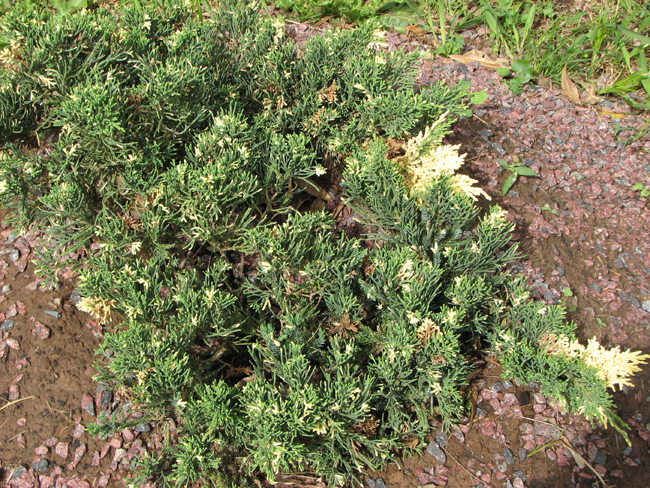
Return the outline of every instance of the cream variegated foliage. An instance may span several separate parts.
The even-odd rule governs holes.
[[[108,322],[112,319],[112,308],[115,304],[114,300],[107,300],[101,297],[96,296],[94,297],[84,297],[76,305],[78,309],[91,315],[96,318],[99,324],[102,325]]]
[[[444,175],[452,176],[451,181],[454,188],[475,200],[480,196],[491,199],[482,189],[474,186],[477,181],[465,175],[455,173],[465,163],[465,155],[457,153],[461,145],[440,145],[443,134],[438,130],[449,112],[445,112],[433,125],[427,127],[415,137],[408,141],[405,148],[406,153],[404,158],[406,162],[408,171],[408,183],[412,191],[422,190],[431,183],[432,178]]]
[[[541,339],[541,344],[550,354],[560,354],[572,358],[581,358],[587,365],[597,369],[599,377],[605,382],[607,386],[614,389],[616,385],[620,387],[633,385],[629,378],[634,374],[642,369],[638,366],[650,359],[650,355],[644,354],[639,351],[621,351],[620,346],[611,349],[607,349],[601,345],[595,337],[589,340],[586,347],[581,344],[576,340],[571,340],[565,336],[557,336],[550,334]]]

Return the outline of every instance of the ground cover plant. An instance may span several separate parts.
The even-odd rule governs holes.
[[[608,388],[625,385],[642,357],[631,352],[579,344],[562,308],[531,301],[523,281],[501,270],[518,255],[516,247],[508,245],[512,226],[498,206],[481,216],[473,201],[481,194],[468,177],[455,173],[463,163],[457,147],[441,146],[441,139],[457,115],[466,113],[467,87],[438,85],[414,92],[417,56],[380,50],[381,37],[370,27],[318,36],[302,49],[285,36],[283,23],[261,17],[255,8],[233,1],[201,23],[184,7],[81,11],[75,16],[47,18],[10,11],[1,22],[11,41],[3,52],[1,196],[20,226],[46,230],[52,243],[41,251],[40,268],[54,283],[57,270],[73,265],[81,272],[82,308],[103,323],[118,323],[99,351],[98,378],[115,384],[149,420],[175,419],[180,431],[159,456],[142,459],[140,482],[152,479],[162,484],[188,484],[200,478],[216,482],[262,473],[272,480],[280,471],[309,470],[336,486],[353,479],[362,469],[384,465],[404,450],[422,447],[434,416],[450,427],[465,411],[461,391],[475,357],[491,354],[502,363],[506,376],[533,382],[591,420],[619,424]],[[316,205],[327,183],[340,184],[345,202],[363,224],[361,237]],[[107,433],[131,420],[115,417],[98,422],[97,434]]]
[[[323,0],[316,2],[297,0],[284,0],[276,3],[278,7],[303,20],[340,17],[349,22],[355,22],[368,18],[374,19],[386,27],[415,33],[432,44],[432,48],[437,54],[448,55],[461,53],[465,44],[461,32],[482,26],[493,40],[492,51],[506,59],[511,69],[503,67],[513,91],[519,93],[524,83],[537,82],[540,76],[560,87],[564,68],[589,96],[584,98],[591,104],[599,96],[613,95],[622,97],[631,108],[647,110],[650,91],[647,62],[648,50],[650,43],[650,13],[646,2],[634,0],[592,2],[588,13],[581,9],[571,10],[560,2],[538,2],[503,0],[482,0],[474,2],[461,2],[453,0],[390,2],[368,2]],[[521,68],[527,66],[524,76]]]

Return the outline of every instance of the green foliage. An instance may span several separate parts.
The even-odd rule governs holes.
[[[648,185],[644,185],[642,184],[644,183],[638,182],[634,185],[633,189],[636,191],[639,191],[642,197],[646,197],[650,196],[650,188]]]
[[[427,125],[436,124],[420,142],[421,152],[435,147],[469,103],[468,86],[431,86],[416,93],[417,55],[377,51],[372,26],[318,36],[301,48],[286,36],[282,22],[260,17],[254,8],[234,0],[222,3],[217,14],[199,23],[182,5],[132,7],[116,15],[100,8],[65,17],[42,18],[9,12],[0,21],[3,31],[11,34],[11,63],[3,64],[0,102],[17,116],[1,118],[0,196],[18,224],[42,230],[49,236],[38,266],[53,281],[62,268],[72,266],[81,272],[82,308],[115,327],[98,350],[98,379],[121,389],[147,420],[170,426],[162,451],[142,458],[137,483],[188,485],[202,479],[221,487],[236,470],[239,484],[260,473],[272,481],[282,471],[313,471],[334,486],[353,480],[366,468],[381,468],[407,444],[421,449],[435,416],[451,427],[463,414],[462,388],[476,356],[490,353],[500,357],[508,374],[539,383],[593,419],[614,408],[605,386],[582,361],[547,353],[543,341],[550,333],[574,337],[561,309],[527,301],[523,285],[501,270],[519,255],[509,243],[512,226],[496,206],[481,217],[471,198],[458,190],[451,176],[435,176],[420,189],[408,188],[408,169],[400,157],[388,159],[388,142],[410,139]],[[313,197],[302,190],[306,182],[316,187],[338,184],[363,237],[353,237],[353,227],[328,213],[303,211]],[[124,413],[102,417],[92,429],[103,436],[133,420]]]
[[[503,190],[503,195],[505,196],[516,182],[518,177],[518,176],[535,177],[539,177],[539,174],[533,170],[525,166],[518,166],[514,163],[508,163],[504,160],[498,159],[499,163],[506,171],[510,171],[511,173],[504,183]]]

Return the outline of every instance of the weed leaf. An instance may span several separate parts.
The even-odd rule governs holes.
[[[486,91],[481,91],[479,92],[475,92],[471,95],[470,100],[470,104],[477,105],[477,104],[481,104],[488,100],[489,97]]]
[[[516,181],[518,176],[516,172],[513,172],[508,178],[504,184],[503,191],[503,195],[505,196],[512,187]]]
[[[524,166],[522,166],[514,168],[514,171],[518,174],[522,176],[533,177],[539,177],[539,174],[537,173],[533,170],[529,168]]]

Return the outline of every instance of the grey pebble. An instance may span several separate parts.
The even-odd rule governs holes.
[[[527,455],[527,450],[523,447],[518,450],[518,456],[521,461],[523,461],[526,459]]]
[[[633,450],[631,446],[627,446],[623,451],[623,455],[625,456],[629,456],[632,452]]]
[[[105,410],[109,410],[110,404],[112,400],[112,393],[108,390],[103,390],[101,394],[99,404],[100,402],[100,407]]]
[[[376,483],[374,479],[370,478],[366,478],[365,483],[367,487],[368,488],[376,488]]]
[[[442,448],[446,448],[448,441],[448,435],[443,432],[439,432],[441,433],[436,434],[436,441]]]
[[[446,463],[446,454],[442,450],[436,441],[431,441],[427,447],[427,453],[433,457],[437,460],[442,463]]]
[[[594,461],[596,465],[597,464],[604,466],[606,461],[606,456],[603,452],[599,451],[597,451],[594,457]]]
[[[137,424],[134,430],[137,432],[147,432],[151,430],[149,424],[144,422],[143,423]]]
[[[90,415],[94,417],[95,415],[95,406],[93,402],[88,402],[83,405],[83,410],[87,412]]]
[[[513,488],[513,486],[510,480],[508,480],[510,479],[506,480],[506,487],[509,488]]]
[[[9,254],[9,259],[13,262],[17,261],[20,257],[20,251],[16,250],[18,249],[13,249]]]
[[[504,156],[506,153],[505,149],[503,147],[500,143],[491,143],[492,147],[502,156]]]
[[[619,295],[621,299],[628,301],[634,306],[637,308],[641,308],[641,304],[637,298],[624,292],[620,292]]]
[[[565,269],[562,267],[557,267],[557,270],[560,276],[564,276],[565,274]]]
[[[43,460],[38,461],[33,464],[32,465],[32,469],[40,473],[47,473],[49,470],[49,464],[47,460],[45,459],[41,459]]]
[[[386,486],[384,481],[382,478],[378,478],[375,480],[375,484],[376,488],[386,488]]]
[[[595,283],[594,283],[590,285],[587,285],[592,288],[596,293],[600,293],[602,291],[599,285]]]
[[[513,387],[513,383],[512,382],[508,380],[504,380],[503,383],[503,388],[505,389],[509,389]]]
[[[24,466],[20,465],[13,471],[13,473],[10,479],[16,479],[20,478],[25,474],[26,474],[28,470]]]
[[[61,318],[62,315],[61,312],[53,310],[46,310],[43,312],[47,315],[57,319]]]
[[[493,383],[493,384],[490,389],[494,392],[498,392],[497,393],[503,390],[503,386],[502,383],[497,381],[498,382]]]
[[[485,417],[486,415],[485,411],[480,408],[481,407],[476,407],[476,416],[479,418]]]
[[[7,293],[11,291],[11,285],[4,285],[2,289],[2,293]]]
[[[80,291],[78,290],[73,290],[69,297],[70,301],[71,301],[76,305],[82,300],[82,296]]]
[[[6,319],[0,327],[0,331],[5,332],[11,329],[14,325],[14,320],[10,319]]]
[[[641,306],[641,308],[645,311],[650,313],[650,301],[644,301]]]
[[[502,462],[497,465],[497,470],[502,473],[506,472],[508,464],[506,462]]]
[[[553,301],[556,297],[555,298],[555,293],[551,290],[550,290],[546,292],[543,297],[545,301]]]
[[[518,470],[514,472],[514,476],[519,478],[523,481],[525,482],[526,480],[526,475],[522,470]]]
[[[7,240],[7,241],[9,244],[13,244],[18,238],[18,236],[15,232],[11,232],[8,237]]]
[[[503,456],[504,456],[507,463],[511,466],[515,464],[515,461],[514,456],[512,452],[509,448],[505,448],[503,452]]]

